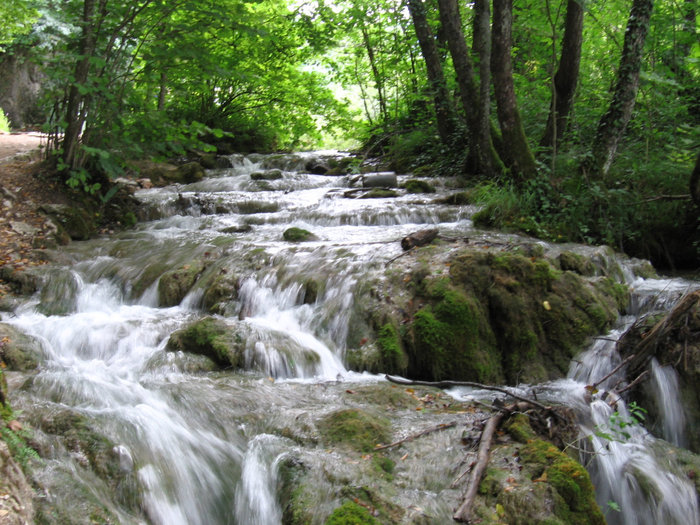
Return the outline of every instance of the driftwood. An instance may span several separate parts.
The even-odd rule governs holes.
[[[401,240],[401,246],[405,252],[406,251],[414,247],[427,245],[428,244],[438,237],[438,229],[425,229],[410,234]]]
[[[393,188],[397,187],[397,176],[394,174],[377,174],[375,175],[364,175],[362,178],[362,184],[363,188]]]
[[[385,374],[385,378],[392,383],[409,386],[427,386],[439,388],[450,388],[463,386],[499,392],[507,395],[513,398],[546,411],[550,411],[550,408],[536,401],[516,394],[504,388],[472,382],[462,381],[453,381],[449,380],[434,382],[415,380],[410,380]]]
[[[457,422],[450,422],[452,423],[441,424],[434,427],[429,428],[419,432],[408,436],[407,437],[387,445],[379,445],[375,446],[374,451],[383,450],[395,447],[407,442],[413,441],[415,439],[434,432],[443,430],[457,426]]]
[[[489,418],[482,432],[478,451],[476,464],[471,472],[468,486],[462,503],[453,516],[454,521],[464,523],[469,523],[471,519],[471,511],[478,489],[482,477],[488,463],[493,436],[501,421],[508,412],[504,411],[500,411]]]
[[[686,294],[678,303],[669,314],[659,321],[630,351],[634,353],[634,357],[629,364],[629,376],[634,377],[639,376],[647,367],[650,361],[655,355],[659,345],[670,331],[676,326],[681,319],[700,303],[700,289],[693,292]]]

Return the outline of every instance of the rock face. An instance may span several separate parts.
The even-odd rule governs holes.
[[[35,62],[31,60],[19,49],[15,49],[10,53],[3,54],[0,63],[0,106],[10,122],[12,128],[21,128],[41,122],[45,118],[37,103],[42,91],[45,80],[45,76]]]
[[[548,259],[505,252],[464,249],[437,264],[430,254],[431,247],[424,247],[425,258],[418,257],[401,271],[396,272],[388,288],[377,292],[384,300],[365,306],[372,314],[369,325],[382,336],[377,339],[380,356],[371,357],[350,351],[349,359],[353,366],[405,374],[412,378],[428,380],[455,379],[495,384],[542,381],[566,375],[571,359],[581,350],[587,339],[608,329],[628,301],[628,289],[607,276],[587,278],[572,271],[563,271]]]
[[[0,361],[10,370],[24,371],[31,370],[37,367],[41,357],[41,347],[38,341],[24,334],[16,329],[12,326],[4,323],[0,323]]]

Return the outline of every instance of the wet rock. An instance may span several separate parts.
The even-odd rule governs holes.
[[[256,181],[266,181],[279,180],[283,178],[282,170],[277,169],[268,170],[263,172],[255,172],[251,173],[250,178]]]
[[[389,443],[392,433],[391,424],[389,420],[377,414],[373,414],[359,409],[343,409],[327,415],[317,423],[322,441],[336,446],[341,445],[349,447],[360,452],[371,452],[377,444]]]
[[[166,351],[182,351],[206,356],[218,365],[225,368],[231,367],[236,368],[242,367],[244,363],[245,342],[246,336],[239,329],[221,320],[209,316],[193,323],[188,326],[173,333],[167,342]]]
[[[295,227],[293,227],[284,231],[283,236],[284,240],[288,242],[303,242],[319,240],[317,236],[307,230]]]
[[[25,371],[35,369],[41,360],[43,354],[40,342],[34,338],[27,335],[12,326],[5,323],[0,323],[0,361],[10,370]]]
[[[436,191],[435,187],[428,182],[424,180],[414,179],[410,179],[401,186],[409,193],[413,193],[417,194],[422,193],[435,193]]]
[[[94,217],[89,214],[86,210],[77,206],[71,206],[59,204],[44,204],[38,209],[52,219],[60,231],[65,232],[72,240],[87,240],[93,236],[97,230],[97,225]]]
[[[175,306],[179,304],[191,289],[204,269],[204,265],[199,261],[192,261],[192,262],[174,270],[168,271],[161,276],[158,285],[158,292],[159,304],[166,307]]]
[[[393,188],[397,187],[397,176],[394,174],[377,174],[375,175],[366,175],[362,177],[362,187],[367,188]]]

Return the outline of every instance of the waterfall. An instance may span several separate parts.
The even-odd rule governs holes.
[[[485,235],[472,229],[473,206],[447,206],[431,195],[401,193],[395,199],[344,199],[353,182],[348,176],[304,173],[309,155],[230,156],[231,168],[208,172],[208,177],[194,184],[144,190],[136,194],[150,220],[111,238],[71,244],[62,251],[70,264],[47,267],[43,289],[12,313],[1,318],[40,341],[44,358],[37,372],[21,376],[11,402],[37,426],[37,438],[50,456],[38,474],[44,498],[69,515],[81,515],[86,500],[121,523],[275,525],[284,519],[277,488],[285,481],[279,470],[292,450],[310,466],[322,456],[335,480],[351,480],[350,463],[326,451],[313,431],[313,421],[334,410],[352,408],[361,403],[363,384],[383,384],[380,375],[349,373],[344,364],[347,342],[357,329],[353,322],[354,309],[367,293],[383,297],[381,282],[388,262],[403,255],[398,240],[419,228],[439,227],[441,234],[460,239]],[[636,281],[625,271],[635,289],[634,306],[614,331],[595,341],[589,351],[575,359],[568,379],[522,389],[577,408],[586,442],[584,459],[595,483],[601,508],[613,501],[622,512],[608,512],[608,522],[615,525],[690,524],[697,521],[698,505],[692,485],[656,454],[656,439],[637,423],[618,428],[614,423],[631,421],[635,413],[619,399],[615,407],[595,396],[588,402],[584,386],[604,376],[621,362],[614,343],[642,310],[670,306],[688,284],[677,280]],[[399,499],[414,516],[430,511],[444,523],[452,513],[436,487],[463,455],[457,430],[441,434],[442,444],[429,468],[424,467],[431,446],[403,459],[413,470],[390,490],[401,491]],[[167,350],[171,334],[209,316],[244,334],[241,368],[219,371],[206,357]],[[117,485],[83,474],[92,458],[52,437],[51,418],[68,416],[114,445],[107,451],[117,457]],[[683,413],[679,406],[677,380],[672,370],[654,364],[653,382],[664,409],[663,438],[681,447],[685,444]],[[448,422],[449,411],[428,414],[412,409],[397,416],[397,427],[412,429]],[[341,500],[329,487],[318,487],[325,503],[308,511],[320,523]],[[192,283],[173,306],[163,306],[161,292],[169,274],[176,288],[192,276]],[[284,231],[292,226],[310,230],[313,241],[293,243],[284,240]],[[207,295],[196,278],[221,283],[216,294]],[[449,180],[431,179],[441,198],[449,194]],[[279,170],[271,180],[253,179],[252,172]],[[392,411],[395,391],[376,394]],[[613,388],[620,374],[610,377],[600,388]],[[375,468],[363,457],[355,461],[360,467]],[[510,236],[488,235],[508,245]],[[132,483],[137,496],[123,496]],[[306,454],[299,443],[315,447]],[[377,281],[365,290],[357,284]]]

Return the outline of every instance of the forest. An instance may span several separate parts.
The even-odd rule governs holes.
[[[50,137],[47,159],[55,173],[71,187],[108,200],[110,181],[134,169],[130,160],[184,158],[196,152],[261,152],[340,148],[351,149],[363,158],[380,157],[388,167],[402,173],[453,175],[465,201],[484,206],[474,219],[478,226],[523,232],[547,240],[605,244],[669,270],[697,269],[700,249],[700,47],[695,0],[505,0],[462,2],[455,0],[298,0],[196,0],[119,2],[112,0],[4,0],[0,6],[0,104],[7,129],[40,129]]]

